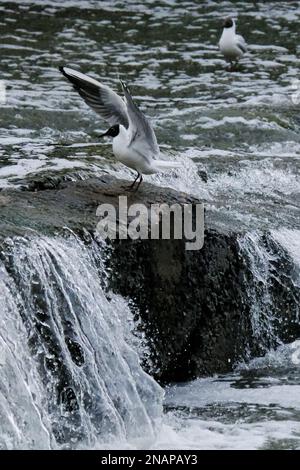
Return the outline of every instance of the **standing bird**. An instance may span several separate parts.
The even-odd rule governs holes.
[[[236,26],[235,22],[231,17],[227,17],[224,21],[223,26],[223,32],[219,42],[219,47],[227,62],[231,62],[230,63],[232,67],[235,62],[236,65],[239,60],[247,51],[247,45],[243,37],[236,34]]]
[[[154,131],[151,124],[134,102],[125,83],[121,81],[121,85],[124,93],[124,100],[109,87],[86,75],[67,67],[59,67],[62,74],[72,83],[74,88],[91,108],[99,114],[108,122],[111,127],[99,137],[109,136],[113,138],[113,152],[117,159],[123,164],[137,172],[137,176],[133,183],[129,189],[132,189],[137,181],[136,191],[143,180],[143,174],[153,174],[163,170],[181,166],[179,162],[159,160],[160,151]]]

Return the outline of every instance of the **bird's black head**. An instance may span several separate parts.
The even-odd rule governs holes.
[[[226,28],[231,28],[233,25],[233,21],[231,17],[227,17],[227,19],[226,17],[223,23],[223,27]]]
[[[98,137],[101,137],[108,136],[112,137],[116,137],[119,133],[119,124],[116,124],[111,127],[103,134]]]

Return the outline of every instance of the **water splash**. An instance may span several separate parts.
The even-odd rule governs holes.
[[[273,274],[273,267],[272,262],[278,258],[270,251],[266,245],[263,235],[257,232],[250,232],[239,239],[240,250],[242,255],[249,265],[252,278],[247,281],[247,294],[250,311],[250,316],[252,328],[252,332],[254,337],[266,351],[270,345],[279,342],[275,327],[276,318],[274,314],[273,301],[270,290],[271,277]]]
[[[0,449],[29,449],[34,448],[47,449],[51,447],[50,423],[48,417],[43,413],[44,403],[43,386],[38,373],[36,363],[31,356],[27,342],[27,335],[25,327],[19,314],[18,307],[21,300],[18,294],[12,289],[11,280],[4,266],[0,266],[0,309],[1,313],[0,320],[0,371],[1,375],[0,388],[0,416],[1,426]]]
[[[279,230],[274,230],[271,232],[273,237],[289,254],[296,266],[300,268],[300,230],[294,230],[283,228]]]
[[[300,274],[299,269],[300,265],[299,260],[300,234],[299,230],[281,229],[272,231],[268,234],[256,231],[247,233],[239,238],[240,254],[248,267],[248,272],[245,276],[246,294],[246,299],[249,309],[253,337],[259,346],[259,353],[265,353],[271,348],[277,347],[297,337],[299,321],[299,284]]]

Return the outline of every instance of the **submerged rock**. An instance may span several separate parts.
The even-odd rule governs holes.
[[[186,251],[184,240],[115,240],[109,245],[107,258],[108,288],[130,299],[131,307],[140,321],[139,327],[145,334],[150,355],[144,359],[144,367],[161,382],[182,381],[193,377],[231,370],[236,362],[264,352],[269,348],[278,345],[280,341],[291,341],[299,336],[300,328],[298,320],[299,290],[293,276],[293,264],[287,253],[266,234],[257,242],[264,251],[268,266],[263,269],[264,278],[258,279],[253,266],[255,244],[245,247],[243,230],[232,224],[229,218],[220,220],[217,212],[206,211],[205,240],[203,248],[197,251]],[[75,232],[87,245],[94,236],[98,219],[95,213],[99,204],[109,203],[118,207],[118,196],[127,194],[128,204],[142,203],[149,207],[151,203],[198,204],[197,198],[169,189],[143,184],[138,192],[127,192],[121,187],[129,183],[108,176],[102,178],[73,182],[61,181],[32,183],[26,190],[4,189],[0,196],[0,234],[4,238],[21,235],[56,234]],[[76,341],[71,338],[68,344],[73,359],[80,367],[84,362],[84,351],[78,347]]]

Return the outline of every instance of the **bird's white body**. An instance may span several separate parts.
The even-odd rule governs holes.
[[[228,28],[224,28],[219,42],[219,46],[220,50],[224,56],[226,61],[231,62],[236,62],[243,56],[247,49],[246,43],[243,37],[236,34],[236,26],[234,20],[232,27]]]
[[[124,128],[124,126],[120,125],[120,130],[118,135],[113,138],[113,152],[117,160],[125,165],[141,174],[152,174],[157,172],[158,170],[153,164],[154,160],[151,158],[148,159],[137,152],[134,146],[130,146],[130,134],[127,129]]]

